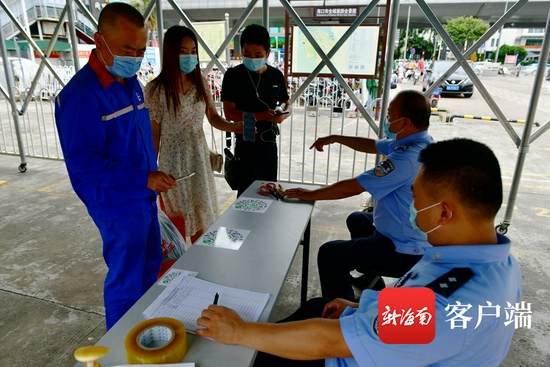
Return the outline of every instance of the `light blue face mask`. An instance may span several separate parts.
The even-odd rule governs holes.
[[[432,229],[426,232],[423,231],[418,227],[417,222],[417,215],[418,213],[435,207],[441,204],[441,202],[439,202],[424,208],[420,210],[416,210],[416,209],[414,205],[414,198],[410,206],[410,214],[409,218],[412,228],[425,240],[427,240],[427,236],[430,232],[431,233],[441,227],[441,225],[439,225]],[[452,214],[451,212],[451,216],[452,218]]]
[[[263,67],[266,63],[264,58],[253,58],[243,57],[243,63],[247,69],[253,72],[256,72],[263,68]]]
[[[198,63],[198,56],[195,54],[181,54],[180,56],[179,54],[179,59],[180,69],[182,73],[187,74],[191,73],[196,67]]]
[[[402,118],[398,119],[390,123],[387,118],[386,116],[383,121],[383,129],[386,136],[387,137],[390,139],[396,139],[398,134],[403,131],[403,129],[400,131],[396,133],[394,133],[390,132],[389,127],[390,129],[390,125],[402,119],[404,118]]]
[[[104,38],[103,37],[108,50],[114,58],[114,62],[112,66],[107,65],[105,64],[106,69],[112,74],[120,78],[129,78],[133,76],[138,72],[141,67],[143,57],[122,56],[114,55],[111,51],[109,47]]]

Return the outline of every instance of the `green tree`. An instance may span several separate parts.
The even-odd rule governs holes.
[[[511,46],[504,44],[500,47],[498,58],[496,60],[499,62],[504,62],[504,59],[506,55],[513,55],[517,54],[518,56],[518,62],[522,60],[527,56],[527,52],[523,47],[519,46]],[[494,60],[495,60],[495,56],[496,52],[493,52],[490,57]]]
[[[422,57],[428,60],[432,56],[434,49],[434,45],[430,41],[426,40],[423,36],[426,32],[426,30],[420,29],[410,29],[409,32],[407,42],[406,58],[410,58],[410,51],[413,47],[415,50],[415,54],[413,58],[418,59]],[[403,29],[400,33],[400,37],[399,42],[394,52],[394,59],[401,59],[403,56],[403,51],[405,40],[405,33],[406,33]]]
[[[152,0],[134,0],[129,3],[129,4],[135,8],[141,13],[143,14],[149,5],[150,1]],[[156,14],[154,9],[154,7],[150,17],[147,20],[146,24],[147,28],[149,31],[153,31],[157,29],[157,25]]]
[[[489,27],[489,25],[485,23],[480,19],[472,16],[463,16],[448,20],[446,25],[444,27],[452,40],[463,52],[466,50],[468,44],[471,44],[481,37],[486,32]]]
[[[276,48],[277,45],[279,49],[283,47],[285,42],[285,38],[283,37],[277,37],[277,39],[276,41],[276,37],[271,37],[271,48],[275,49]]]

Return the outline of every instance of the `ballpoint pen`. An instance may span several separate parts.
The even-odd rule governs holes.
[[[213,304],[216,305],[218,304],[219,294],[220,293],[216,292]]]
[[[187,179],[195,175],[195,172],[192,173],[187,175],[176,179],[174,180],[177,182]]]

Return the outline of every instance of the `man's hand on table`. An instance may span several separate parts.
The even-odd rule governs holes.
[[[242,328],[246,323],[238,314],[235,310],[221,306],[211,305],[207,309],[203,310],[201,316],[197,321],[198,326],[206,327],[206,329],[197,329],[196,332],[197,335],[211,338],[221,343],[231,345],[239,344],[238,337],[242,335]]]
[[[306,189],[300,188],[294,188],[292,189],[288,189],[282,192],[283,197],[288,198],[294,198],[302,200],[313,200],[312,196],[313,192],[314,191]]]
[[[178,186],[177,182],[176,182],[174,177],[165,173],[161,171],[150,171],[148,178],[147,187],[151,190],[157,192],[166,192],[172,188]]]

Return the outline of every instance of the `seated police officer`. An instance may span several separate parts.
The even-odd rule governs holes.
[[[377,140],[366,138],[331,135],[317,140],[312,146],[321,152],[325,145],[337,142],[361,152],[387,155],[386,159],[382,161],[375,167],[354,178],[346,180],[312,191],[300,188],[286,190],[284,195],[289,198],[297,198],[305,200],[326,200],[346,198],[367,191],[376,199],[374,213],[362,212],[352,213],[346,221],[352,239],[332,241],[321,246],[318,256],[318,265],[323,297],[355,299],[350,272],[355,269],[365,274],[378,270],[390,271],[397,276],[401,276],[419,260],[429,244],[414,231],[408,220],[409,207],[412,200],[411,185],[420,165],[418,161],[419,152],[434,141],[428,132],[431,109],[425,96],[415,91],[403,91],[396,96],[390,104],[387,117],[384,121],[384,129],[388,139]],[[382,279],[373,289],[380,289],[384,287]]]
[[[496,306],[503,308],[515,305],[520,301],[522,284],[519,266],[510,252],[511,242],[505,237],[497,234],[494,229],[494,220],[502,202],[502,184],[498,160],[486,145],[466,139],[454,139],[430,145],[419,154],[422,165],[413,184],[414,201],[410,208],[410,220],[414,226],[433,246],[426,249],[422,259],[394,286],[409,287],[427,287],[435,291],[435,339],[429,344],[385,344],[378,337],[378,291],[364,290],[358,303],[343,300],[313,299],[285,321],[304,320],[274,324],[243,321],[234,310],[212,304],[196,322],[207,329],[196,331],[197,335],[208,337],[225,344],[239,344],[259,351],[255,366],[428,366],[498,366],[506,355],[514,332],[514,322],[506,319],[504,311],[495,313]],[[463,316],[473,318],[465,327],[452,327],[449,321],[449,305],[472,305]]]

